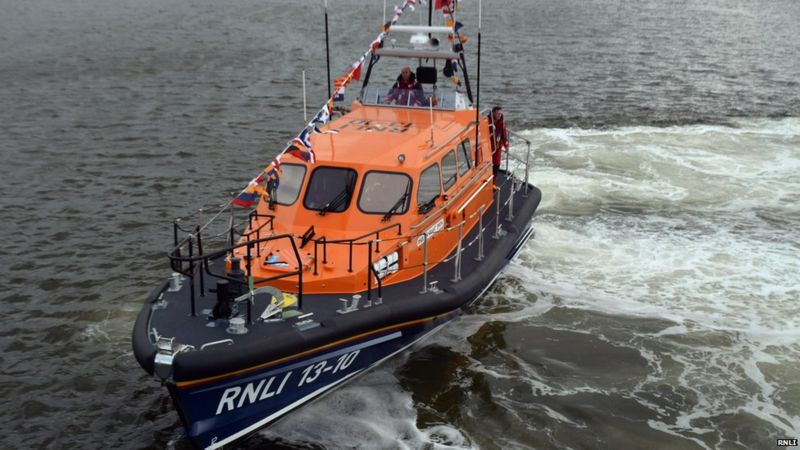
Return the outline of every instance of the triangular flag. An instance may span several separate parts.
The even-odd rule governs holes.
[[[435,0],[434,9],[438,10],[450,5],[452,1],[453,0]]]
[[[354,67],[352,78],[356,80],[360,80],[361,78],[361,73],[363,64],[359,61],[360,62],[355,63],[353,67]]]

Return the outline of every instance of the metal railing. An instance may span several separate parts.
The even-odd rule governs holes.
[[[252,286],[293,276],[298,276],[298,290],[297,295],[298,309],[302,309],[303,293],[303,272],[305,268],[302,263],[294,234],[287,234],[273,235],[251,239],[252,234],[260,235],[260,229],[267,225],[273,230],[272,222],[275,217],[268,215],[260,215],[253,210],[247,222],[252,223],[252,218],[267,217],[267,221],[256,229],[246,233],[238,233],[247,239],[212,251],[205,251],[203,247],[203,236],[202,231],[204,227],[196,226],[194,232],[178,242],[168,254],[172,270],[189,278],[190,300],[190,312],[192,316],[196,316],[195,276],[199,278],[200,295],[205,296],[205,274],[215,278],[229,281],[241,286],[247,285]],[[288,239],[298,264],[297,270],[288,272],[270,277],[257,279],[253,278],[252,260],[259,255],[253,255],[253,247],[258,253],[262,243]],[[216,273],[211,271],[211,262],[229,254],[233,255],[237,249],[246,247],[244,278],[230,276],[224,273]],[[252,324],[251,305],[248,301],[247,308],[247,322]],[[177,230],[184,230],[174,222],[175,237],[177,241]],[[235,231],[233,225],[227,233],[232,237]]]
[[[522,181],[523,189],[523,196],[527,197],[528,192],[530,169],[530,160],[532,153],[532,142],[520,134],[512,130],[508,130],[510,141],[515,140],[521,141],[526,148],[524,157],[513,154],[511,150],[514,147],[509,142],[509,148],[506,152],[505,166],[505,170],[507,173],[511,173],[518,169],[524,172],[521,180],[516,181]],[[518,163],[518,168],[512,168],[510,164],[511,159]]]
[[[375,253],[380,253],[380,233],[396,228],[398,237],[402,235],[402,224],[396,223],[382,227],[376,230],[365,233],[355,238],[334,240],[327,240],[324,236],[317,239],[311,239],[314,243],[314,275],[318,275],[317,259],[318,261],[318,247],[322,245],[323,251],[323,264],[327,264],[327,245],[346,245],[349,247],[348,270],[349,274],[353,272],[353,249],[354,245],[363,245],[374,241],[369,241],[359,242],[367,237],[375,235]],[[370,249],[369,253],[371,259],[372,250]]]
[[[518,133],[508,130],[510,136],[523,142],[526,150],[524,157],[513,154],[511,144],[506,152],[504,171],[506,175],[505,181],[496,187],[494,229],[493,239],[499,239],[503,236],[500,216],[502,208],[507,208],[506,221],[512,221],[514,217],[514,197],[522,184],[523,198],[528,196],[530,177],[530,163],[533,143]],[[476,237],[465,246],[469,247],[477,242],[478,246],[476,260],[481,261],[484,257],[484,233],[485,229],[483,221],[484,211],[484,205],[481,205],[478,211],[464,218],[460,222],[442,230],[441,232],[449,232],[458,229],[458,238],[455,252],[452,256],[441,261],[445,262],[454,261],[454,274],[451,282],[457,282],[461,280],[462,258],[464,233],[463,228],[468,221],[473,219],[476,213],[479,217],[478,222],[478,231]],[[427,253],[428,233],[423,233],[424,237],[423,244],[423,293],[427,292],[428,268]],[[501,202],[501,193],[506,184],[510,184],[508,197],[505,202]],[[511,161],[518,163],[512,166]]]

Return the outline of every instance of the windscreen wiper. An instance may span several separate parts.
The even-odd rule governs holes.
[[[349,196],[348,189],[346,188],[319,210],[319,215],[324,215],[329,211],[337,208],[343,204],[347,200]]]
[[[387,221],[400,209],[405,205],[405,202],[409,194],[407,189],[406,192],[401,197],[387,213],[383,216],[382,221]]]
[[[419,213],[421,214],[425,214],[435,207],[435,202],[439,196],[437,195],[427,202],[419,207]]]

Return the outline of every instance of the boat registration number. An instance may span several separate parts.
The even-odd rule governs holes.
[[[312,383],[318,379],[322,375],[330,373],[331,374],[335,374],[348,368],[353,362],[359,354],[359,350],[355,350],[355,351],[341,355],[335,360],[324,360],[308,366],[301,372],[302,375],[298,384],[299,387]]]

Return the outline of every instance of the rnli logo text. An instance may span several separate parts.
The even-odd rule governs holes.
[[[218,404],[215,415],[219,415],[222,411],[229,411],[240,408],[246,404],[252,404],[281,394],[285,385],[292,373],[292,370],[282,376],[278,375],[262,379],[257,382],[251,382],[246,384],[243,389],[240,385],[225,389]]]

